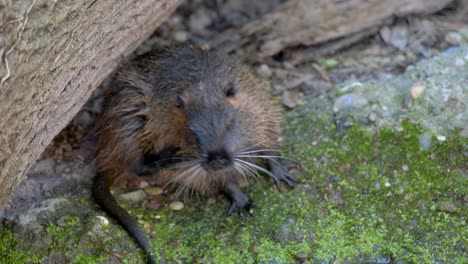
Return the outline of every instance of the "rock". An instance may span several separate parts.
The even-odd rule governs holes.
[[[216,15],[216,13],[212,10],[207,8],[201,7],[202,8],[198,8],[195,12],[190,15],[188,23],[189,27],[192,32],[200,33],[206,30],[207,27],[212,24],[213,19]]]
[[[457,32],[450,32],[445,35],[445,41],[449,43],[450,44],[455,45],[459,45],[463,42],[463,38],[461,34]]]
[[[138,188],[142,189],[146,188],[149,184],[145,181],[140,181],[138,184]]]
[[[104,226],[107,226],[109,224],[109,220],[106,217],[98,215],[98,216],[95,217],[99,220],[99,223]]]
[[[119,195],[119,199],[125,201],[133,202],[133,203],[142,201],[146,199],[146,193],[142,190],[138,190],[136,191],[130,192]]]
[[[32,206],[25,213],[18,215],[18,221],[19,225],[25,226],[36,222],[39,214],[44,213],[48,213],[52,214],[56,212],[57,209],[61,207],[70,205],[70,201],[64,198],[51,198],[53,199],[48,199],[41,202]]]
[[[143,205],[144,205],[145,208],[152,210],[158,210],[161,206],[161,205],[160,201],[156,200],[151,200],[153,201],[145,201]]]
[[[410,89],[410,94],[412,99],[415,100],[416,100],[421,97],[421,96],[425,90],[426,89],[425,85],[424,85],[420,83],[415,83]]]
[[[188,39],[188,33],[185,31],[177,31],[173,33],[173,39],[178,42],[183,43],[181,42],[186,42]]]
[[[301,96],[301,92],[297,89],[292,89],[290,90],[286,90],[283,94],[282,99],[281,101],[284,106],[290,109],[295,108],[298,104],[298,102]]]
[[[184,204],[182,202],[178,201],[173,201],[175,202],[172,202],[169,206],[170,209],[174,211],[179,211],[183,209],[184,208]]]
[[[440,141],[442,142],[446,141],[446,137],[442,135],[438,135],[436,138]]]
[[[257,70],[258,74],[263,78],[267,78],[271,76],[272,73],[271,70],[268,65],[264,64],[262,64]]]
[[[351,108],[357,108],[365,106],[368,104],[368,100],[363,96],[359,94],[356,94],[352,93],[350,94],[346,94],[341,96],[336,99],[333,108],[334,112],[338,112],[341,110]]]
[[[426,151],[429,150],[432,145],[432,142],[430,138],[423,134],[419,135],[419,142],[421,146],[421,150],[422,149]]]
[[[51,175],[55,173],[55,167],[56,163],[54,159],[51,157],[52,158],[47,158],[40,160],[37,162],[35,164],[29,171],[28,174],[44,174]]]
[[[165,191],[160,187],[150,186],[145,188],[145,191],[147,194],[156,196],[161,194]]]
[[[275,237],[278,242],[282,244],[286,243],[295,239],[296,237],[294,230],[294,226],[296,221],[292,218],[288,218],[285,223],[282,224],[277,232]]]
[[[409,35],[409,31],[408,24],[406,23],[398,23],[398,24],[392,27],[388,27],[388,26],[382,28],[380,32],[380,35],[385,42],[386,43],[400,50],[404,50],[407,47]]]
[[[443,211],[449,213],[454,213],[456,209],[456,207],[453,203],[449,202],[439,202],[436,204],[436,208],[440,211]]]

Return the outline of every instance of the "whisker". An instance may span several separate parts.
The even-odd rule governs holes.
[[[277,178],[272,174],[272,173],[265,169],[259,166],[249,162],[239,159],[237,159],[238,161],[250,166],[265,173],[271,177],[275,179]]]
[[[200,171],[201,170],[201,166],[195,166],[196,170],[189,175],[187,180],[183,181],[183,185],[182,183],[177,189],[175,194],[178,198],[180,195],[180,194],[190,187],[190,186]]]
[[[277,153],[282,152],[278,149],[258,149],[260,150],[246,151],[241,151],[237,153],[242,154],[248,154],[252,153],[265,152],[269,152],[267,151],[274,152],[279,152]]]
[[[191,173],[199,167],[196,166],[194,166],[182,172],[176,176],[163,186],[163,188],[169,187],[168,186],[173,184],[188,174]]]
[[[236,155],[236,157],[249,158],[258,158],[275,159],[283,159],[291,161],[298,164],[300,163],[299,161],[286,157],[279,156],[267,155],[247,155],[239,154],[241,155]]]
[[[261,177],[258,173],[256,168],[251,165],[257,166],[252,163],[245,161],[241,159],[236,159],[238,158],[234,159],[239,162],[239,165],[243,167],[243,168],[247,170],[251,173],[252,173],[251,175],[256,178],[260,178]]]

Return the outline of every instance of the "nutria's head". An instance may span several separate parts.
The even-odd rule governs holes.
[[[195,48],[183,47],[163,52],[159,52],[142,60],[137,64],[133,64],[132,68],[121,74],[122,78],[133,86],[144,87],[143,93],[152,94],[145,104],[150,106],[142,108],[145,113],[140,112],[146,125],[139,141],[144,149],[149,152],[158,152],[168,148],[178,149],[177,156],[182,157],[190,163],[191,172],[213,178],[221,172],[245,172],[247,164],[238,160],[249,161],[247,155],[263,149],[277,148],[277,139],[281,131],[279,114],[266,87],[243,67],[222,56]],[[152,65],[151,71],[145,65]]]
[[[238,87],[231,81],[219,83],[210,81],[208,82],[200,82],[182,91],[177,96],[177,107],[184,113],[185,119],[185,127],[188,137],[193,138],[196,143],[196,149],[193,149],[198,155],[204,169],[209,170],[217,170],[224,169],[233,165],[235,153],[239,151],[239,146],[245,145],[242,135],[242,122],[239,122],[239,107],[231,103],[235,100]]]

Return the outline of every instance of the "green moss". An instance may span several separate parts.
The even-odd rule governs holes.
[[[14,237],[11,231],[4,229],[0,234],[0,263],[18,264],[22,264],[27,261],[39,263],[39,259],[37,255],[32,252],[27,252],[20,250],[15,249],[19,243],[21,243],[18,239]]]
[[[426,151],[421,150],[418,137],[424,130],[406,121],[402,125],[402,131],[381,130],[378,134],[372,135],[355,126],[347,129],[337,128],[330,121],[313,114],[305,106],[288,114],[288,128],[286,132],[286,155],[299,160],[303,168],[299,176],[302,183],[295,190],[287,190],[281,195],[269,181],[258,182],[245,190],[260,207],[254,210],[255,218],[245,216],[243,220],[237,215],[226,217],[227,201],[222,199],[208,206],[205,199],[192,201],[181,212],[172,212],[166,206],[158,211],[150,211],[141,206],[128,206],[135,217],[149,225],[144,228],[161,260],[171,263],[294,263],[300,260],[321,263],[365,262],[382,263],[389,258],[406,263],[464,263],[468,249],[467,213],[465,203],[467,197],[466,160],[464,153],[468,144],[467,140],[453,135],[443,142],[433,139],[432,147]],[[65,252],[73,263],[98,263],[107,261],[110,247],[124,257],[122,263],[143,263],[143,254],[124,230],[113,222],[99,231],[93,230],[97,220],[85,221],[71,216],[60,226],[50,224],[45,231],[51,246],[39,256],[46,256],[54,251]],[[14,250],[17,242],[10,232],[2,232],[0,243],[13,246],[1,247],[0,263],[20,263],[27,258],[34,263],[40,263],[42,259],[32,254]]]

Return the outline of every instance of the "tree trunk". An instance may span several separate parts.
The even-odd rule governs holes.
[[[274,55],[285,49],[301,46],[310,46],[325,43],[356,34],[362,38],[354,37],[355,41],[367,36],[366,32],[375,32],[378,27],[390,21],[393,17],[417,14],[423,15],[433,13],[447,6],[452,0],[292,0],[286,2],[267,14],[244,25],[239,29],[228,29],[204,45],[205,48],[215,48],[228,53],[240,50],[247,51],[246,57],[257,60]],[[344,40],[342,44],[349,44]]]
[[[121,58],[132,52],[180,4],[181,0],[72,0],[53,1],[49,0],[8,0],[0,2],[0,149],[0,210],[6,206],[13,192],[27,171],[51,141],[72,119],[86,101],[94,89],[115,69]]]

